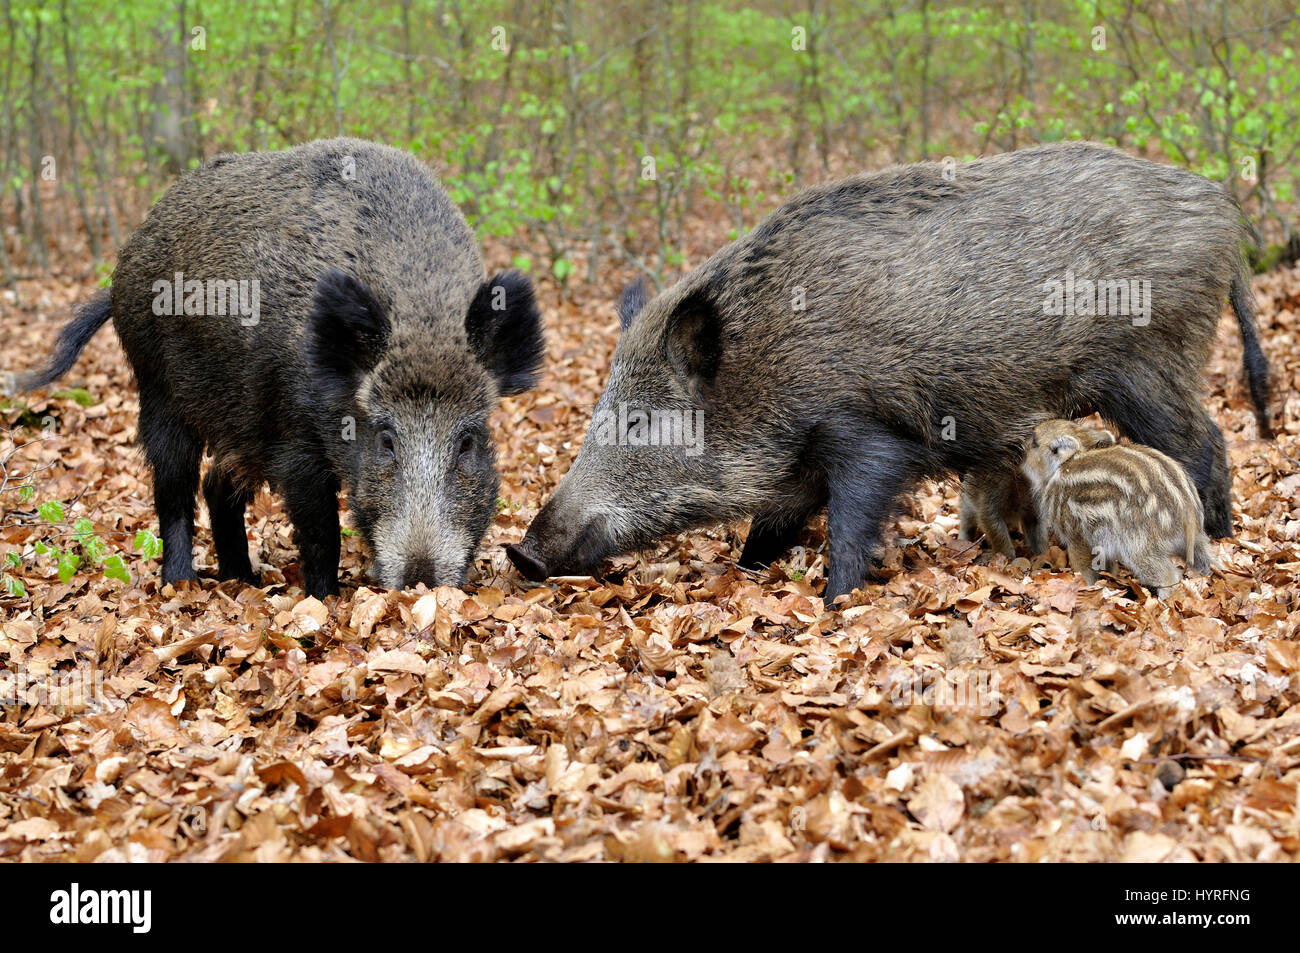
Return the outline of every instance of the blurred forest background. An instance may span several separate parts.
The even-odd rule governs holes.
[[[2,0],[0,93],[0,281],[111,263],[116,249],[177,174],[223,151],[273,149],[339,133],[381,140],[412,151],[434,165],[483,238],[495,239],[516,264],[567,285],[612,267],[669,280],[699,250],[741,233],[801,184],[893,162],[971,157],[1064,138],[1098,139],[1220,179],[1238,196],[1255,226],[1259,268],[1300,254],[1295,200],[1300,149],[1300,21],[1295,3],[1272,0],[1010,0],[989,4],[888,0],[724,3],[707,0],[310,0]]]

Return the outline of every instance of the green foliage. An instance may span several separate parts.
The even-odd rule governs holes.
[[[83,388],[71,388],[54,392],[51,396],[57,398],[66,398],[74,400],[77,404],[83,407],[89,407],[95,405],[99,400]]]
[[[20,401],[5,399],[0,401],[0,411],[18,410],[14,424],[19,427],[35,430],[41,429],[43,422],[41,417],[35,413],[25,404]]]
[[[69,183],[74,172],[92,205],[105,206],[108,188],[134,181],[142,199],[158,196],[179,171],[221,151],[278,148],[338,133],[379,139],[413,151],[434,166],[482,236],[502,239],[511,255],[528,248],[539,270],[568,283],[578,250],[625,253],[658,276],[683,264],[688,222],[721,209],[736,236],[798,185],[844,170],[896,161],[986,154],[1039,142],[1088,137],[1157,156],[1230,183],[1253,219],[1289,233],[1300,166],[1300,18],[1290,0],[1200,4],[1053,0],[937,3],[933,0],[829,0],[808,6],[697,0],[691,3],[586,0],[557,4],[399,2],[254,4],[223,0],[181,6],[162,0],[78,2],[65,24],[59,3],[13,0],[11,34],[0,41],[14,71],[4,92],[14,147],[0,156],[1,212],[12,220],[15,189],[30,199],[39,170],[26,158],[63,144],[74,119],[79,143],[59,159],[58,198],[77,215]],[[43,64],[39,83],[26,82],[33,54]],[[641,161],[655,161],[656,178],[643,179]],[[206,31],[203,50],[191,43],[195,25]],[[76,54],[71,66],[61,54],[65,38]],[[33,146],[29,115],[43,123]],[[111,268],[98,266],[100,284],[111,283]]]
[[[129,584],[131,580],[131,576],[125,565],[123,558],[120,554],[113,554],[103,559],[103,573],[106,578],[113,579]]]
[[[64,504],[57,500],[48,500],[37,506],[37,515],[53,530],[66,530],[65,534],[56,532],[32,544],[36,557],[52,560],[61,583],[67,584],[84,564],[98,567],[104,578],[130,584],[132,578],[123,555],[113,551],[90,518],[78,517],[68,526]],[[142,529],[135,535],[133,547],[144,559],[157,559],[162,553],[162,544],[152,532]],[[23,597],[27,593],[20,579],[5,573],[3,580],[5,592],[9,597]],[[5,558],[6,569],[16,570],[22,567],[22,555],[10,551]],[[58,540],[69,537],[73,543],[64,548]]]
[[[161,557],[163,546],[162,542],[151,532],[147,530],[141,530],[136,533],[131,547],[146,560],[155,560]]]
[[[27,594],[22,581],[6,572],[0,578],[5,596],[12,598],[23,598]],[[22,563],[20,555],[15,552],[11,552],[6,555],[5,564],[7,569],[20,569]]]

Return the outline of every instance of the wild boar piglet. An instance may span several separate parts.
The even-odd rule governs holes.
[[[960,495],[960,540],[973,540],[982,534],[990,548],[1012,559],[1016,554],[1010,533],[1014,529],[1021,533],[1034,555],[1048,551],[1047,529],[1039,518],[1032,489],[1027,478],[1018,466],[1009,470],[976,470],[963,476]],[[1078,427],[1075,432],[1085,449],[1114,444],[1114,436],[1107,430]]]
[[[1017,528],[1035,553],[1046,551],[1046,539],[1035,508],[1027,479],[1018,469],[1009,473],[967,474],[963,479],[960,494],[960,539],[969,541],[983,535],[990,548],[1008,558],[1016,556],[1010,531]]]
[[[1036,508],[1046,532],[1055,532],[1067,548],[1071,567],[1090,583],[1096,582],[1099,568],[1111,571],[1121,562],[1163,600],[1182,578],[1182,571],[1171,557],[1177,556],[1199,571],[1218,568],[1204,530],[1202,504],[1194,486],[1183,467],[1163,453],[1142,445],[1117,445],[1111,433],[1079,426],[1071,421],[1054,419],[1036,426],[1022,469],[1029,482]]]

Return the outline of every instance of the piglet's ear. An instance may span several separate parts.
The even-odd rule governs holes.
[[[1086,445],[1091,449],[1105,447],[1114,445],[1116,441],[1115,435],[1107,429],[1089,431],[1086,440]]]
[[[383,307],[364,283],[340,271],[331,269],[325,272],[317,282],[308,329],[308,357],[314,371],[340,388],[355,387],[357,379],[377,364],[385,349],[392,328]]]
[[[478,360],[496,378],[500,395],[507,396],[522,393],[536,385],[545,351],[541,314],[536,304],[533,284],[528,277],[517,271],[497,273],[480,287],[466,314],[466,331],[470,347]]]
[[[617,308],[620,321],[620,330],[626,330],[633,320],[643,309],[648,299],[648,289],[644,278],[638,278],[626,285],[621,293]]]
[[[1058,457],[1068,456],[1080,450],[1082,445],[1079,440],[1072,436],[1061,436],[1052,441],[1050,445],[1050,449],[1053,454]]]
[[[667,322],[664,345],[667,362],[684,381],[691,392],[699,396],[715,381],[722,355],[722,334],[720,317],[713,302],[706,289],[700,288],[690,292],[677,304]]]

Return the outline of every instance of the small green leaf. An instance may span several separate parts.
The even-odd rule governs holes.
[[[22,581],[5,573],[3,577],[3,588],[6,596],[16,598],[22,598],[26,596],[26,591]]]
[[[6,557],[6,562],[9,568],[19,568],[21,565],[21,557],[19,553],[15,552],[9,552]]]
[[[73,400],[82,407],[89,407],[99,402],[98,399],[83,388],[72,388],[55,392],[52,396],[56,398],[69,398]]]
[[[95,563],[102,563],[108,554],[108,546],[99,536],[92,536],[82,542],[82,549],[90,560]]]
[[[553,264],[553,272],[557,280],[562,283],[566,281],[573,269],[572,263],[567,258],[557,258]]]
[[[147,559],[156,559],[161,555],[163,547],[161,541],[150,530],[139,530],[134,538],[133,549]]]
[[[58,562],[58,577],[62,583],[67,584],[75,574],[77,569],[80,564],[80,557],[73,553],[69,552],[65,552],[61,556]]]
[[[124,561],[120,555],[114,554],[103,561],[103,574],[105,578],[112,579],[117,579],[125,583],[129,584],[131,580],[131,576],[125,565]]]
[[[29,502],[35,495],[35,489],[34,485],[28,484],[20,487],[19,494],[19,498],[20,502],[25,503]]]
[[[38,515],[44,520],[49,523],[56,523],[64,521],[64,510],[60,501],[52,500],[41,504],[38,508]]]

